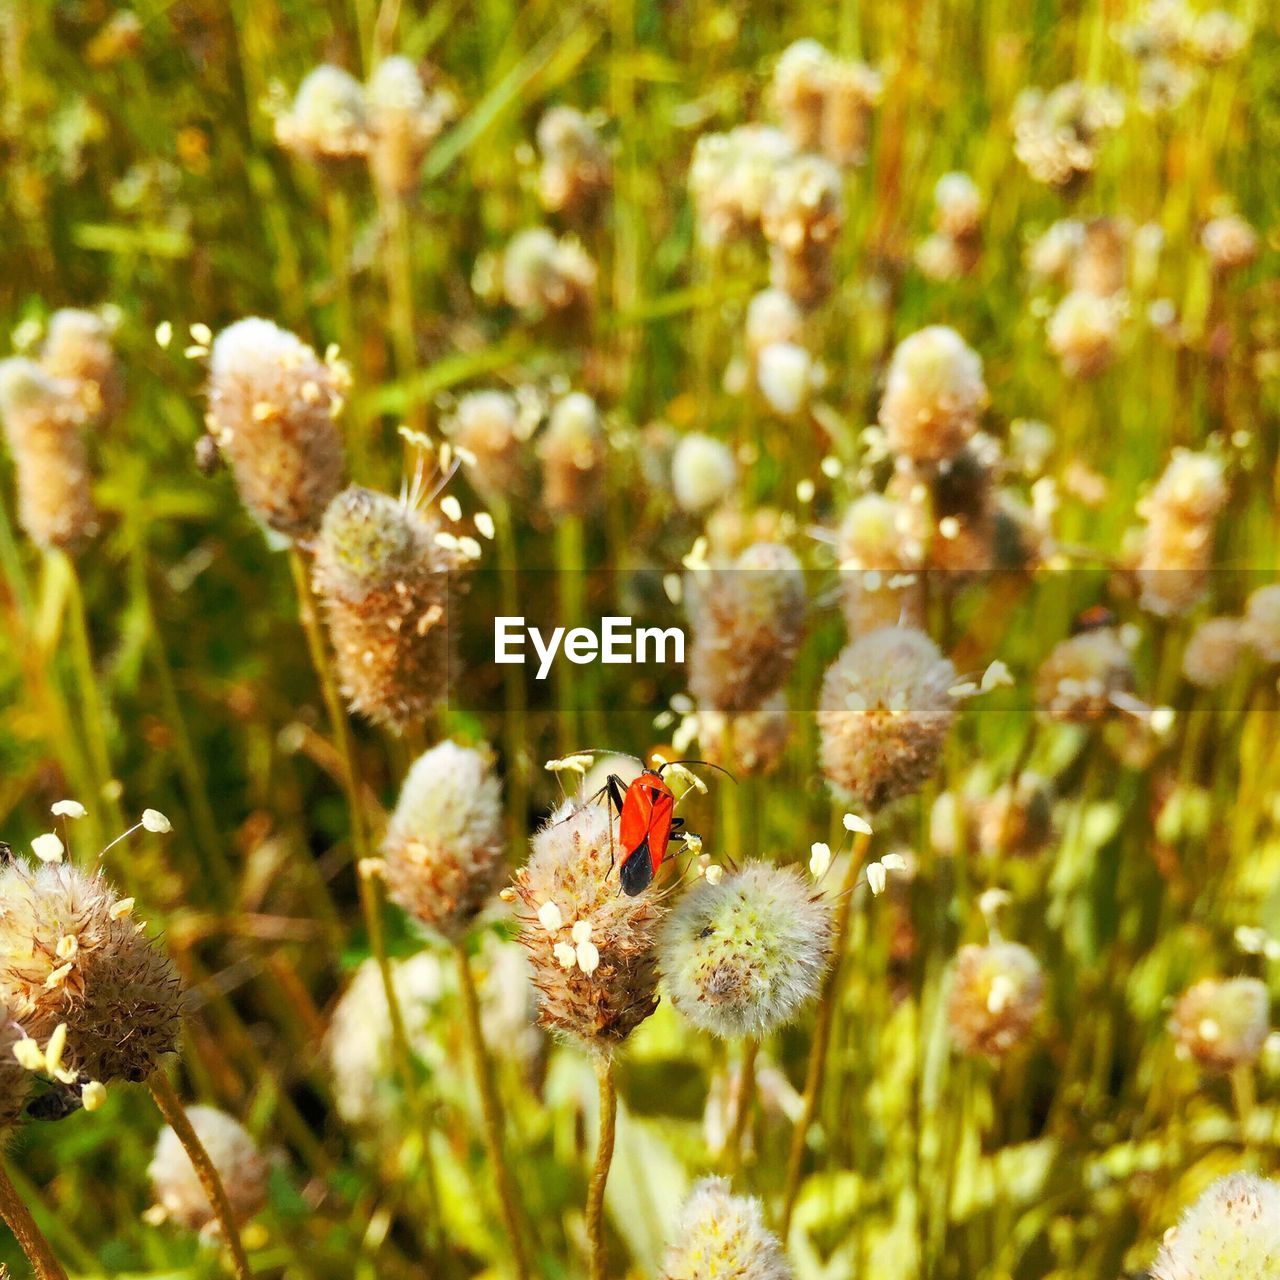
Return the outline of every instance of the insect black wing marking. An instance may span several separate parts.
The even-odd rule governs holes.
[[[647,835],[622,865],[620,875],[622,890],[629,896],[636,896],[646,889],[653,877],[653,868]]]

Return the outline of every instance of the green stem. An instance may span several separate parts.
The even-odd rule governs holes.
[[[484,1139],[505,1226],[510,1241],[513,1269],[518,1280],[528,1280],[529,1272],[520,1213],[508,1163],[502,1133],[502,1109],[495,1082],[492,1062],[483,1035],[478,996],[465,945],[459,940],[452,943],[458,969],[466,1035],[480,1096]]]
[[[556,531],[557,582],[559,593],[559,621],[567,633],[582,622],[584,603],[584,545],[582,520],[574,515],[566,515],[558,521]],[[567,662],[561,661],[556,664],[557,703],[559,712],[560,748],[564,755],[580,748],[578,710],[574,687]]]
[[[508,814],[512,846],[517,845],[525,836],[527,816],[528,775],[526,718],[527,708],[523,669],[511,663],[503,666],[505,715],[504,719]],[[517,555],[510,506],[505,498],[499,498],[492,505],[500,577],[499,592],[504,616],[520,616],[520,608]]]
[[[756,1064],[759,1048],[758,1039],[744,1039],[733,1125],[727,1140],[725,1155],[726,1168],[731,1176],[739,1171],[742,1164],[744,1144],[755,1100]]]

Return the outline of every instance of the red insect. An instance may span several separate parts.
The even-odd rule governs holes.
[[[671,842],[686,838],[685,819],[674,814],[675,796],[662,776],[665,769],[676,764],[706,764],[712,768],[720,768],[702,761],[673,761],[664,763],[655,769],[645,769],[628,785],[616,774],[609,775],[604,786],[594,799],[604,794],[611,811],[618,813],[618,838],[620,843],[619,872],[622,890],[629,896],[636,896],[646,889],[665,860]]]

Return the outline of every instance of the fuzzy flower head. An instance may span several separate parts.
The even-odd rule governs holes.
[[[422,721],[447,693],[451,650],[449,620],[454,574],[464,561],[432,513],[363,487],[353,485],[336,496],[326,510],[315,549],[314,584],[323,603],[343,692],[351,708],[372,721],[401,731]]]
[[[536,139],[542,162],[538,177],[538,195],[545,210],[575,218],[584,217],[595,209],[611,184],[611,168],[608,153],[596,129],[582,113],[571,107],[560,105],[549,109],[538,123]]]
[[[1230,680],[1236,672],[1249,644],[1247,624],[1235,617],[1220,616],[1207,619],[1198,625],[1189,638],[1182,657],[1182,670],[1185,677],[1191,684],[1207,689],[1220,688]]]
[[[1096,166],[1099,146],[1103,135],[1119,126],[1124,117],[1123,98],[1109,86],[1089,86],[1080,81],[1071,81],[1058,86],[1047,94],[1035,89],[1025,91],[1015,103],[1012,120],[1015,138],[1014,151],[1034,180],[1061,190],[1075,189],[1088,180]]]
[[[598,269],[579,241],[571,237],[558,238],[549,229],[538,227],[522,231],[513,238],[503,254],[502,265],[503,292],[507,302],[532,321],[546,317],[568,317],[584,315],[591,309]]]
[[[1043,1005],[1044,977],[1040,964],[1028,949],[1016,943],[998,942],[985,946],[965,945],[956,958],[947,1005],[948,1028],[954,1043],[964,1053],[999,1059],[1026,1039]]]
[[[54,312],[50,319],[40,358],[41,365],[52,377],[66,380],[75,386],[87,420],[100,424],[110,420],[119,409],[123,394],[122,374],[112,343],[112,326],[99,314],[84,309],[65,308]]]
[[[369,164],[375,181],[381,190],[400,196],[411,194],[418,185],[423,160],[430,147],[456,112],[456,104],[451,94],[444,90],[429,91],[414,63],[404,56],[392,56],[381,61],[375,69],[365,89],[367,120]]]
[[[828,50],[816,40],[807,38],[793,42],[782,54],[775,67],[771,90],[775,108],[791,141],[800,150],[816,150],[820,143],[829,74],[834,60]]]
[[[1128,695],[1134,687],[1134,675],[1131,656],[1114,628],[1108,627],[1085,631],[1061,641],[1042,663],[1036,675],[1035,692],[1037,707],[1050,719],[1071,723],[1088,723],[1102,719],[1114,711],[1116,695]]]
[[[791,735],[792,721],[785,690],[778,690],[752,711],[729,716],[722,712],[702,709],[689,718],[689,727],[696,736],[702,756],[709,762],[748,776],[767,775],[780,763]],[[732,720],[732,731],[726,737],[726,722]],[[729,755],[725,753],[726,744],[730,749]]]
[[[336,420],[350,382],[344,365],[320,360],[310,346],[266,319],[249,318],[227,327],[214,340],[209,363],[208,430],[230,465],[245,505],[258,519],[277,532],[294,538],[315,531],[327,505],[340,488],[344,466],[343,446]]]
[[[1204,593],[1212,560],[1216,521],[1227,501],[1228,489],[1221,461],[1215,455],[1176,449],[1161,478],[1139,507],[1146,521],[1137,567],[1142,607],[1162,617],[1179,616],[1195,605]]]
[[[821,301],[830,292],[832,250],[844,222],[843,185],[838,169],[822,157],[803,154],[782,165],[773,173],[762,208],[761,228],[770,246],[770,284],[791,296],[800,306],[809,307]]]
[[[782,131],[762,124],[738,126],[728,132],[702,135],[696,143],[689,173],[689,187],[695,206],[700,237],[708,245],[717,246],[743,237],[759,229],[765,200],[773,187],[776,172],[796,154],[794,145]]]
[[[1270,663],[1280,662],[1280,583],[1263,586],[1253,591],[1247,600],[1244,628],[1248,643],[1263,661]]]
[[[241,1225],[255,1216],[266,1205],[269,1165],[249,1133],[231,1115],[212,1107],[198,1105],[187,1108],[187,1116],[206,1150],[227,1193],[236,1225]],[[160,1133],[148,1171],[155,1200],[167,1218],[185,1229],[197,1231],[216,1230],[215,1215],[201,1182],[179,1138],[168,1125]]]
[[[842,591],[842,604],[849,635],[854,636],[902,622],[920,623],[923,612],[923,581],[915,572],[923,566],[923,530],[918,530],[912,507],[896,498],[873,492],[860,496],[850,504],[837,532],[836,550]]]
[[[753,295],[747,307],[745,326],[746,348],[753,361],[757,360],[764,349],[779,344],[798,344],[803,334],[804,318],[794,299],[782,289],[768,288]]]
[[[730,567],[692,570],[686,577],[686,600],[694,634],[689,660],[690,690],[699,705],[723,712],[743,712],[755,709],[782,686],[790,672],[802,636],[805,616],[805,584],[799,561],[789,549],[777,543],[755,543],[739,554]]]
[[[504,391],[488,390],[469,393],[461,398],[445,426],[450,437],[463,457],[467,475],[476,489],[486,500],[511,499],[520,482],[522,472],[520,448],[523,438],[520,409],[515,397]]]
[[[19,1122],[31,1085],[31,1075],[18,1061],[14,1054],[14,1047],[23,1037],[23,1032],[5,998],[0,997],[0,1150],[4,1146],[6,1139]]]
[[[18,518],[27,535],[42,548],[74,550],[82,546],[97,530],[97,518],[91,495],[88,461],[83,435],[84,407],[75,382],[55,377],[26,357],[13,357],[0,362],[0,417],[15,465],[18,494]]]
[[[1270,1015],[1268,990],[1264,983],[1254,978],[1241,977],[1227,980],[1206,979],[1193,985],[1179,998],[1169,1024],[1180,1054],[1190,1057],[1207,1070],[1226,1073],[1238,1066],[1257,1061],[1268,1034]]]
[[[953,239],[967,239],[979,231],[983,207],[982,195],[977,185],[969,174],[954,170],[941,176],[934,187],[934,218],[939,232]]]
[[[419,756],[406,776],[382,846],[388,895],[418,922],[451,937],[463,932],[496,890],[502,867],[502,792],[488,753],[446,741]]]
[[[949,694],[956,682],[955,668],[928,636],[913,627],[884,627],[854,639],[839,655],[824,677],[817,718],[821,737],[821,764],[826,777],[839,791],[875,809],[889,801],[917,790],[934,771],[955,714],[955,699]]]
[[[18,861],[0,870],[0,995],[31,1037],[44,1043],[62,1023],[67,1029],[65,1063],[88,1079],[142,1081],[151,1075],[162,1058],[176,1048],[183,1009],[182,990],[172,963],[145,934],[131,913],[132,900],[119,898],[100,872],[87,873],[69,864],[47,863],[35,868]]]
[[[883,90],[883,78],[880,72],[855,59],[833,59],[827,69],[821,129],[821,150],[830,161],[845,168],[859,166],[866,160],[873,108],[880,102]]]
[[[1237,1173],[1215,1181],[1183,1216],[1177,1227],[1167,1233],[1152,1270],[1152,1280],[1270,1280],[1280,1273],[1280,1183],[1247,1173]]]
[[[717,505],[731,492],[736,481],[736,466],[732,451],[725,443],[700,433],[691,433],[681,437],[672,459],[672,485],[676,500],[683,511],[696,514]]]
[[[603,496],[607,443],[598,408],[592,398],[584,393],[574,392],[560,400],[552,410],[548,424],[537,445],[543,471],[543,502],[549,513],[556,516],[589,514],[599,506]]]
[[[621,893],[617,874],[618,832],[607,805],[575,805],[571,802],[562,807],[533,837],[531,858],[514,879],[522,943],[526,946],[539,996],[539,1020],[541,1025],[606,1052],[622,1042],[656,1007],[657,966],[655,941],[665,911],[652,890],[634,897]]]
[[[977,430],[978,420],[988,401],[981,359],[955,330],[944,326],[929,326],[905,338],[895,349],[889,367],[878,417],[891,449],[916,462],[937,462],[955,455]]]
[[[300,84],[291,107],[277,118],[275,125],[276,140],[287,150],[313,160],[340,160],[364,155],[369,147],[364,90],[359,81],[342,68],[323,63],[311,71]]]
[[[1107,368],[1114,359],[1119,339],[1122,304],[1115,299],[1078,289],[1066,294],[1046,323],[1049,348],[1058,358],[1064,373],[1071,377],[1093,378]]]
[[[794,868],[751,862],[714,884],[704,879],[690,888],[664,924],[659,946],[664,986],[675,1008],[697,1027],[725,1039],[747,1036],[759,1040],[791,1021],[816,996],[829,961],[831,927],[829,906]]]
[[[1257,233],[1249,223],[1238,215],[1231,214],[1211,219],[1204,227],[1201,233],[1201,243],[1209,257],[1214,268],[1219,274],[1225,274],[1248,265],[1257,257],[1259,245]]]
[[[727,1178],[705,1178],[694,1187],[681,1212],[675,1241],[668,1249],[662,1267],[662,1280],[792,1280],[793,1273],[778,1239],[765,1227],[763,1207],[756,1198],[734,1196]]]

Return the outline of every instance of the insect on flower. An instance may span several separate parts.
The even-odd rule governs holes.
[[[663,775],[669,769],[681,769],[690,764],[704,765],[724,773],[732,779],[733,775],[719,766],[700,760],[661,761],[655,768],[646,767],[629,785],[617,774],[609,774],[602,788],[588,799],[588,804],[604,797],[609,808],[618,817],[618,839],[622,849],[618,864],[622,890],[629,896],[637,896],[647,888],[667,857],[669,846],[673,841],[699,838],[685,829],[685,819],[674,814],[677,798]]]

